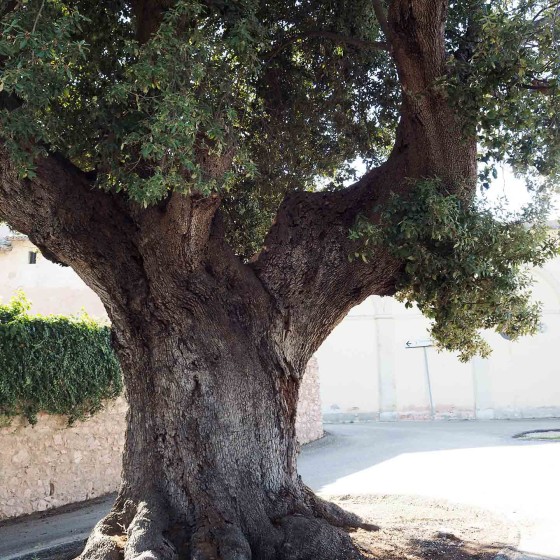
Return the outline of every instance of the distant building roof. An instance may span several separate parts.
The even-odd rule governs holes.
[[[12,245],[11,240],[10,241],[7,237],[1,238],[0,236],[0,252],[6,252],[11,250],[12,249]]]
[[[0,224],[0,252],[4,252],[12,250],[12,242],[16,240],[23,240],[27,239],[27,236],[12,230],[8,226],[4,224]]]

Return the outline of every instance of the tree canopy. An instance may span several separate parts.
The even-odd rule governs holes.
[[[86,170],[95,171],[98,186],[126,191],[131,198],[146,204],[156,203],[174,189],[184,192],[225,192],[233,208],[249,198],[271,212],[288,189],[316,189],[319,177],[327,178],[329,186],[339,185],[356,158],[363,158],[369,165],[382,163],[391,149],[399,113],[401,87],[371,0],[319,2],[187,1],[170,2],[164,15],[153,14],[138,30],[134,3],[119,1],[108,2],[40,0],[5,3],[0,49],[3,94],[19,100],[19,108],[5,107],[2,112],[2,133],[25,174],[32,173],[32,158],[43,149],[59,151]],[[556,3],[539,0],[469,0],[450,4],[446,30],[447,72],[439,85],[460,108],[466,125],[478,134],[481,163],[508,162],[519,171],[557,177],[559,156],[558,76],[560,61]]]
[[[152,2],[30,0],[4,2],[0,40],[1,89],[0,135],[22,177],[34,178],[37,158],[56,152],[88,173],[97,188],[123,193],[142,206],[166,204],[172,191],[203,197],[219,196],[227,237],[237,254],[247,260],[260,251],[282,199],[291,191],[340,190],[356,173],[356,160],[370,168],[382,164],[393,150],[407,79],[395,63],[395,47],[389,39],[384,3],[377,0],[267,2],[207,0],[156,1]],[[540,0],[470,0],[449,3],[445,26],[445,70],[429,84],[456,110],[464,135],[477,138],[480,185],[488,187],[503,161],[528,178],[532,189],[541,192],[557,184],[560,161],[560,97],[557,90],[560,67],[559,3]]]

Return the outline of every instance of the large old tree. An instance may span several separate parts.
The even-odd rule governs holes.
[[[432,333],[442,347],[461,352],[462,359],[488,351],[477,330],[493,327],[513,337],[536,331],[538,311],[529,299],[522,263],[541,264],[555,249],[543,233],[541,212],[535,207],[511,222],[473,203],[478,184],[487,185],[500,161],[527,175],[536,193],[555,182],[559,153],[558,2],[537,0],[278,0],[3,0],[0,6],[0,218],[28,236],[50,260],[72,267],[103,300],[112,322],[114,346],[121,363],[130,407],[121,488],[113,511],[96,526],[81,559],[344,559],[360,557],[342,528],[361,522],[313,495],[297,476],[294,425],[299,385],[308,359],[349,309],[370,295],[397,295],[418,305],[434,322]],[[350,186],[356,160],[369,170]]]

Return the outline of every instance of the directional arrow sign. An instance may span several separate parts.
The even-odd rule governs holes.
[[[405,343],[405,347],[408,348],[428,347],[433,346],[433,341],[430,339],[420,339],[418,340],[410,340]]]

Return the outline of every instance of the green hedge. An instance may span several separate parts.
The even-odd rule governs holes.
[[[38,412],[66,415],[70,423],[94,413],[102,408],[104,400],[117,397],[123,391],[120,367],[110,344],[110,327],[95,320],[85,314],[77,316],[44,316],[28,314],[29,303],[21,292],[6,305],[0,305],[0,415],[8,418],[23,414],[32,424],[36,422]]]

